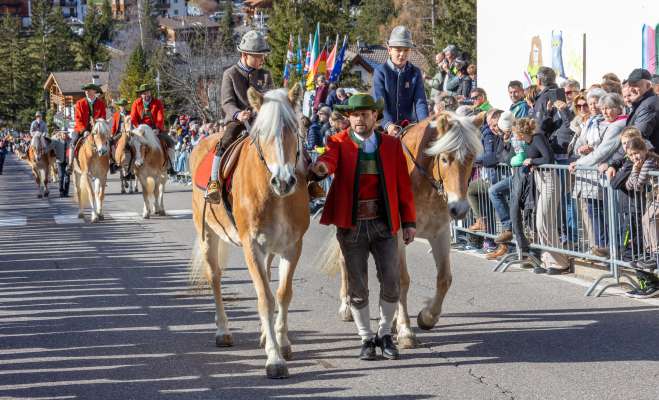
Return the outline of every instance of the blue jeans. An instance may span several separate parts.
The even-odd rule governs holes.
[[[588,214],[593,226],[593,234],[596,246],[603,248],[607,248],[608,244],[606,220],[605,212],[607,212],[604,206],[604,202],[602,200],[586,198],[588,209]]]
[[[510,194],[511,180],[511,176],[507,177],[504,177],[497,183],[489,187],[488,194],[491,202],[501,222],[501,224],[504,230],[511,230],[511,223],[509,202],[508,198]]]
[[[574,199],[572,199],[571,188],[567,185],[574,180],[567,179],[569,172],[566,170],[558,170],[560,186],[561,211],[560,216],[561,220],[559,225],[561,236],[570,242],[577,243],[578,241],[578,228],[577,223],[578,219],[577,214],[577,207],[573,206]],[[569,160],[557,160],[555,164],[564,165],[569,165]]]

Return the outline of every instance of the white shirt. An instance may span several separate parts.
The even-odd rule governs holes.
[[[368,138],[364,139],[364,137],[353,131],[353,133],[357,139],[359,139],[362,143],[362,149],[364,153],[372,153],[376,151],[378,143],[377,140],[375,133],[372,133]]]

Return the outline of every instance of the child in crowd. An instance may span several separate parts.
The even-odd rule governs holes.
[[[625,145],[627,157],[633,164],[630,174],[625,184],[627,191],[644,192],[645,186],[653,180],[649,173],[658,169],[659,163],[659,156],[649,150],[645,141],[640,137],[632,137]],[[636,262],[633,266],[637,267],[636,273],[639,283],[639,288],[626,293],[628,297],[641,298],[647,298],[659,296],[659,280],[652,272],[647,272],[641,269],[656,269],[656,260],[652,262]],[[642,220],[643,234],[643,239],[646,252],[656,254],[659,250],[657,219],[659,215],[659,199],[656,195],[647,208]]]

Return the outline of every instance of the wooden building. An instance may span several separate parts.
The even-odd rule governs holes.
[[[108,72],[71,71],[67,72],[54,72],[49,75],[44,85],[44,91],[46,92],[49,106],[55,110],[55,123],[62,128],[72,127],[72,123],[74,115],[74,105],[76,101],[84,97],[84,92],[80,87],[86,83],[93,82],[99,85],[105,93],[109,91],[108,80],[109,76]]]

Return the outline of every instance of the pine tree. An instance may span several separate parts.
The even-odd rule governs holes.
[[[103,0],[101,9],[101,13],[98,19],[101,41],[106,42],[111,41],[114,31],[114,21],[112,12],[112,8],[109,0]]]
[[[139,85],[153,81],[153,73],[150,69],[147,59],[146,53],[139,43],[136,48],[132,52],[123,74],[119,88],[121,97],[125,98],[131,101],[137,98],[136,90]]]
[[[358,10],[358,13],[355,20],[354,33],[354,39],[360,38],[368,44],[381,44],[383,40],[379,27],[386,25],[389,20],[396,15],[393,0],[362,0],[361,5]]]
[[[100,15],[95,10],[93,5],[89,4],[83,27],[84,31],[80,41],[74,44],[75,56],[75,60],[79,68],[85,69],[86,68],[94,69],[94,65],[99,62],[104,62],[109,60],[109,56],[108,52],[102,43],[103,33],[103,29],[100,23]]]
[[[225,4],[225,12],[219,25],[218,38],[220,41],[219,45],[223,48],[227,50],[233,50],[235,45],[234,40],[233,34],[234,30],[233,11],[233,6],[231,1],[227,1]]]
[[[462,51],[469,53],[470,59],[476,61],[476,0],[450,1],[452,0],[439,0],[438,4],[439,17],[434,34],[436,50],[440,50],[449,44],[454,44]]]

